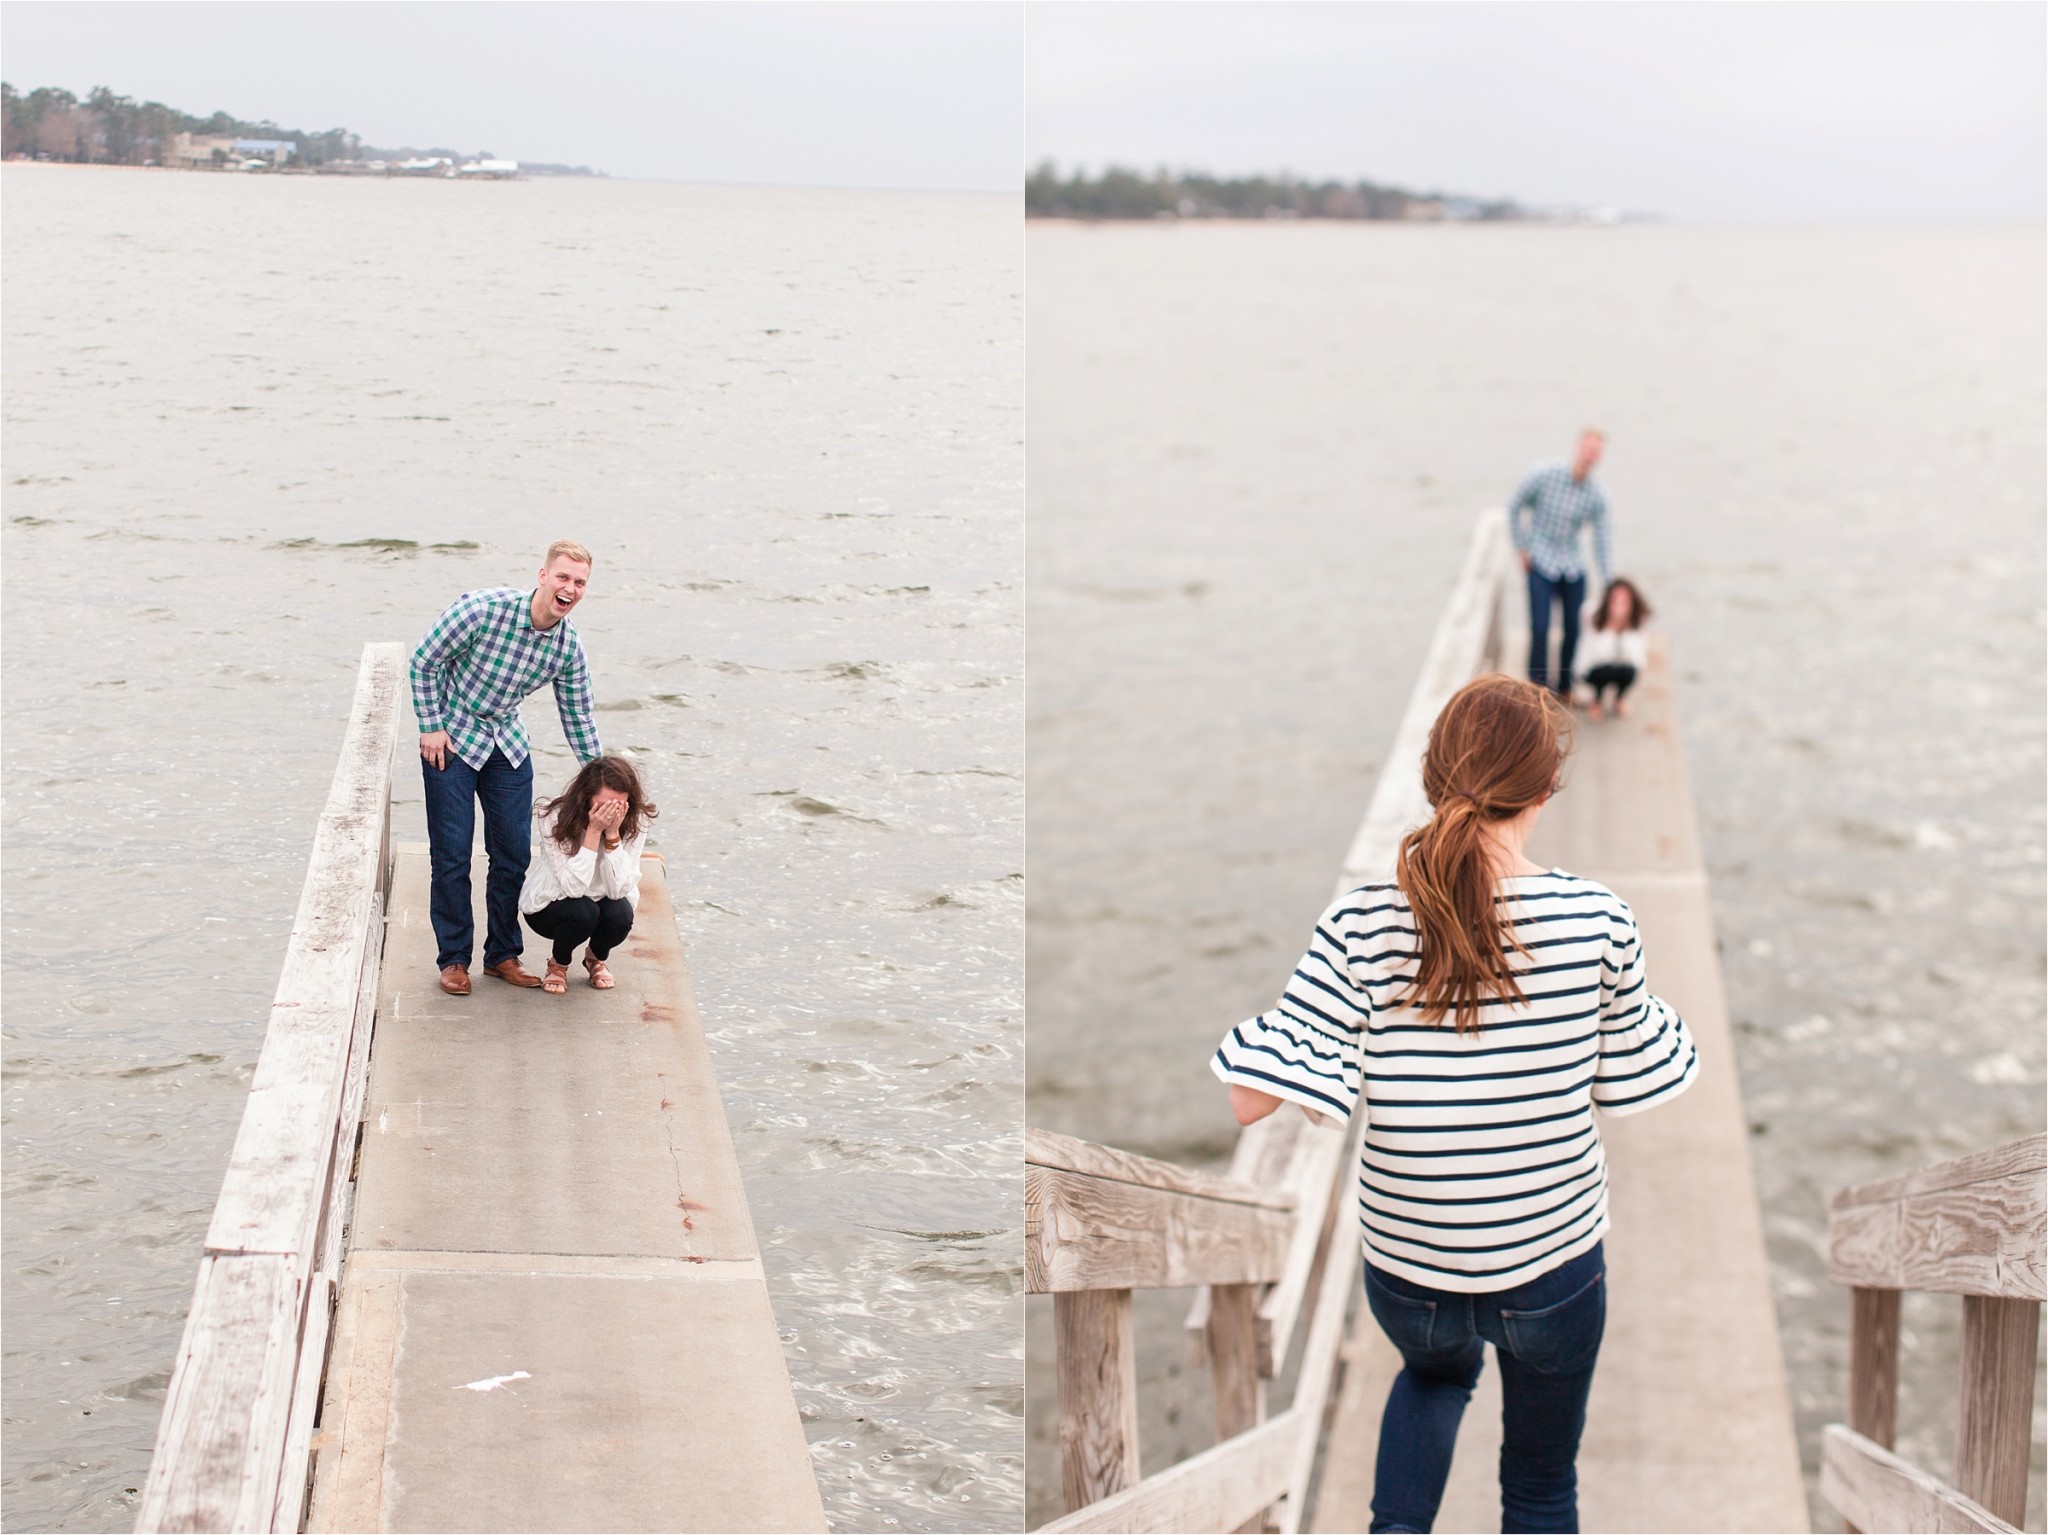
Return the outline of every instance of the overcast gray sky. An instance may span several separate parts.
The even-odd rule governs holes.
[[[1608,205],[1702,220],[2041,220],[2048,178],[2048,7],[2035,0],[1916,3],[1395,3],[1033,4],[1029,12],[1028,158],[1098,169],[1107,162],[1241,173],[1278,170],[1546,204]]]
[[[1018,190],[1022,175],[1024,17],[1022,4],[753,3],[258,3],[55,3],[51,0],[11,0],[0,8],[0,71],[20,90],[59,85],[82,95],[95,85],[199,114],[220,110],[310,131],[344,125],[375,145],[443,146],[529,160],[587,163],[616,175],[724,182]]]

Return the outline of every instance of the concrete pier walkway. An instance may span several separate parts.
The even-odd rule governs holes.
[[[394,865],[355,1198],[317,1434],[309,1528],[324,1531],[823,1531],[826,1526],[660,861],[646,861],[635,931],[613,959],[617,988],[595,992],[577,964],[566,997],[515,988],[479,973],[467,999],[437,990],[425,847],[400,847]],[[526,961],[537,971],[545,955],[530,934]]]
[[[1547,806],[1527,853],[1535,861],[1600,880],[1631,904],[1643,934],[1651,986],[1685,1016],[1702,1056],[1702,1076],[1682,1099],[1638,1116],[1602,1121],[1611,1177],[1607,1324],[1578,1465],[1581,1527],[1589,1531],[1805,1531],[1809,1522],[1772,1299],[1705,874],[1679,736],[1666,648],[1653,635],[1650,672],[1633,692],[1631,719],[1580,722],[1565,791]],[[1399,1359],[1361,1303],[1345,1346],[1345,1374],[1326,1439],[1323,1476],[1311,1528],[1329,1532],[1367,1529],[1378,1420]],[[1490,1359],[1461,1429],[1450,1485],[1435,1528],[1444,1532],[1498,1530],[1499,1373]],[[1518,658],[1525,643],[1510,634],[1502,653]]]

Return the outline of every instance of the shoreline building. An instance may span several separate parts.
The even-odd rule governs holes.
[[[228,135],[211,135],[180,132],[162,149],[162,164],[173,168],[196,169],[251,168],[251,162],[260,162],[263,168],[277,169],[298,156],[298,142],[277,139],[239,138]]]
[[[236,141],[229,135],[199,135],[180,131],[164,148],[161,155],[163,164],[170,167],[191,169],[210,168],[224,164]]]
[[[233,140],[230,152],[241,161],[241,168],[248,169],[251,161],[265,161],[269,168],[279,168],[298,155],[297,141],[246,138]]]

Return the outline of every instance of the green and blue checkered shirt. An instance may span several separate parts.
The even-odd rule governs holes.
[[[410,670],[412,694],[421,733],[446,730],[457,757],[480,771],[496,748],[516,767],[527,760],[531,746],[519,710],[524,697],[552,681],[565,736],[581,762],[602,755],[592,715],[592,697],[583,650],[573,625],[565,618],[546,631],[532,626],[532,593],[500,588],[464,593],[444,611],[413,654]]]
[[[1551,579],[1584,574],[1579,538],[1581,529],[1591,524],[1595,554],[1603,587],[1612,578],[1609,521],[1606,499],[1590,474],[1582,481],[1574,480],[1570,466],[1561,462],[1538,466],[1528,474],[1507,507],[1515,549],[1529,555],[1532,568]]]

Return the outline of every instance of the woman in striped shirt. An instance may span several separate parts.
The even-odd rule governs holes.
[[[1433,818],[1401,840],[1394,879],[1345,894],[1321,916],[1308,951],[1275,1008],[1230,1030],[1212,1063],[1242,1124],[1292,1102],[1314,1115],[1365,1112],[1359,1190],[1369,1306],[1404,1360],[1382,1417],[1372,1531],[1429,1531],[1441,1500],[1460,1419],[1492,1342],[1502,1371],[1504,1434],[1500,1471],[1504,1531],[1577,1530],[1575,1459],[1604,1321],[1605,1162],[1594,1113],[1632,1114],[1682,1093],[1697,1073],[1697,1052],[1681,1018],[1647,989],[1640,939],[1629,907],[1602,885],[1528,862],[1522,850],[1568,752],[1569,714],[1543,687],[1495,674],[1462,687],[1433,724],[1422,770]]]

